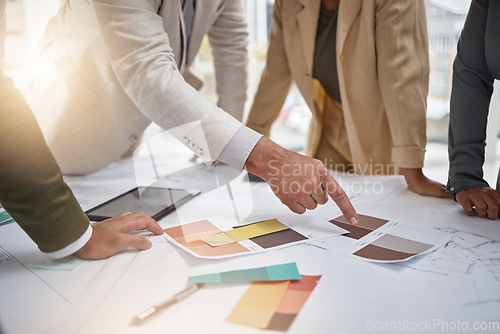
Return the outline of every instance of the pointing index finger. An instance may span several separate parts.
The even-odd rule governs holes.
[[[323,182],[323,186],[329,195],[336,203],[350,223],[354,225],[358,223],[359,221],[356,211],[353,206],[346,193],[345,192],[329,172]]]

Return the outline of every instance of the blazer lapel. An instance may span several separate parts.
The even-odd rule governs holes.
[[[307,70],[307,74],[312,76],[312,70],[314,57],[315,40],[321,0],[297,0],[302,4],[303,8],[297,13],[297,18],[301,41]],[[284,0],[287,1],[291,0]]]
[[[361,8],[362,0],[341,0],[339,6],[339,10],[337,26],[337,45],[339,46],[338,50],[341,55],[348,34],[351,27],[359,13]]]

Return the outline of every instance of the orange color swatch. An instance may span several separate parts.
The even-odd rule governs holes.
[[[178,243],[201,256],[217,256],[248,252],[248,249],[238,243],[235,243],[217,247],[212,247],[200,239],[202,238],[222,232],[222,231],[205,219],[201,221],[195,222],[174,227],[165,229],[164,232],[174,239]]]
[[[256,282],[252,283],[226,320],[233,323],[264,329],[283,331],[287,331],[315,288],[321,276],[308,276],[302,275],[302,279],[289,281],[277,282]]]

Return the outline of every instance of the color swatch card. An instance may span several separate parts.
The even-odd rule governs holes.
[[[188,277],[188,283],[196,284],[199,283],[236,283],[243,282],[266,281],[280,281],[301,279],[301,276],[298,270],[296,263],[285,263],[287,264],[274,265],[272,266],[255,268],[208,274]]]
[[[203,238],[201,239],[208,244],[214,247],[221,246],[227,244],[250,239],[253,238],[288,229],[289,227],[281,223],[276,219],[273,219],[264,221],[250,224],[239,227]]]
[[[289,281],[275,282],[256,282],[252,283],[230,314],[226,319],[226,321],[237,324],[258,328],[279,331],[287,331],[301,310],[321,278],[321,276],[307,276],[303,275],[302,279]]]
[[[174,226],[164,230],[166,239],[172,242],[196,257],[216,259],[260,252],[281,248],[314,240],[318,240],[346,233],[343,229],[330,224],[325,220],[315,217],[297,217],[265,220],[241,226],[233,227],[226,223],[215,223],[205,220]]]
[[[13,218],[6,212],[4,208],[0,206],[0,226],[6,224],[13,222]]]
[[[72,271],[82,264],[85,261],[81,259],[74,256],[68,256],[61,259],[56,259],[58,260],[51,259],[46,255],[42,257],[37,261],[29,266],[32,268],[38,269],[53,270],[68,271]]]
[[[349,231],[349,233],[342,236],[337,243],[333,242],[328,245],[334,245],[334,250],[331,246],[330,249],[344,253],[350,254],[363,259],[376,262],[396,262],[408,260],[414,257],[434,250],[442,246],[449,241],[452,235],[438,230],[418,225],[387,220],[365,215],[357,214],[360,220],[358,225],[353,225],[349,224],[344,216],[338,217],[330,221],[333,224]]]

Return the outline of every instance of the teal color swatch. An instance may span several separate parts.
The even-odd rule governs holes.
[[[286,263],[288,264],[283,264],[264,267],[232,271],[188,277],[188,282],[193,284],[200,283],[235,283],[242,282],[265,281],[273,281],[296,280],[301,279],[301,276],[297,268],[296,263]]]
[[[267,271],[270,281],[291,280],[296,279],[300,279],[302,278],[297,269],[296,263],[290,263],[286,264],[267,267]]]
[[[13,220],[11,216],[5,211],[2,209],[0,209],[0,226],[5,224],[13,222]]]
[[[54,260],[49,258],[48,256],[44,256],[38,261],[29,267],[37,269],[54,270],[71,271],[75,269],[85,261],[74,256],[68,256],[61,259]]]

